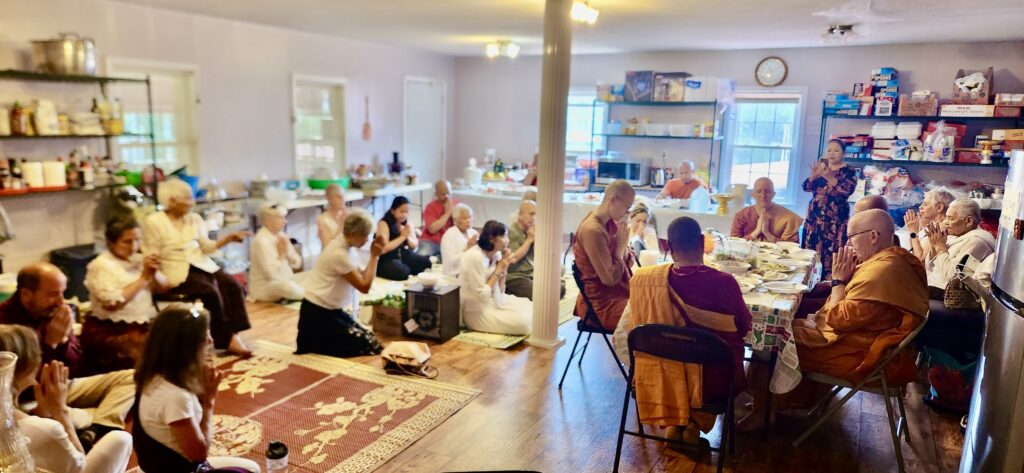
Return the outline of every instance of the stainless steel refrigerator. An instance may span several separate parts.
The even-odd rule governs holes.
[[[1005,186],[996,257],[996,264],[992,279],[992,296],[988,301],[986,332],[983,349],[969,413],[964,448],[960,466],[960,473],[989,472],[1024,473],[1024,264],[1024,155],[1024,151],[1013,152]]]

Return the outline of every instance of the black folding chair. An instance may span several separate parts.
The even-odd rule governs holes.
[[[593,334],[597,333],[603,338],[619,369],[624,379],[627,378],[626,372],[611,343],[609,336],[613,334],[613,331],[604,329],[584,289],[584,285],[581,274],[575,263],[572,264],[572,270],[575,281],[584,300],[587,308],[586,314],[577,323],[578,336],[574,344],[569,358],[558,386],[559,391],[561,389],[572,361],[575,356],[578,345],[583,334],[587,333],[588,337],[581,351],[578,366],[581,366],[583,358],[591,338]]]
[[[633,380],[635,372],[635,352],[642,353],[659,358],[674,361],[701,365],[705,367],[720,366],[722,375],[728,382],[727,399],[716,402],[704,402],[702,407],[690,410],[725,416],[720,446],[711,449],[719,453],[717,469],[718,473],[722,472],[726,455],[726,445],[728,445],[728,453],[733,454],[735,449],[734,379],[735,357],[731,347],[717,335],[702,329],[655,324],[646,324],[633,329],[628,336],[630,366],[619,428],[613,472],[618,472],[624,438],[625,434],[648,439],[680,444],[681,441],[648,434],[626,430],[625,424],[630,403],[629,399],[633,391]]]

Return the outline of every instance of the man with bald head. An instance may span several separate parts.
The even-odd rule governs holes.
[[[135,386],[132,369],[85,377],[80,377],[86,364],[77,338],[72,331],[73,319],[71,308],[64,302],[63,293],[67,285],[67,277],[55,266],[48,263],[37,263],[21,269],[17,277],[17,290],[11,298],[0,305],[0,324],[10,324],[26,326],[36,331],[42,353],[43,363],[63,363],[69,370],[71,381],[68,388],[67,399],[68,406],[81,409],[96,408],[93,415],[94,433],[90,434],[91,439],[97,439],[111,429],[124,429],[124,421],[134,401]]]
[[[686,160],[680,163],[677,169],[677,174],[675,178],[667,182],[657,198],[689,199],[693,191],[700,187],[708,187],[703,181],[695,177],[696,166],[694,162]]]
[[[535,241],[537,205],[533,200],[524,200],[520,205],[516,218],[509,226],[509,249],[513,252],[511,257],[514,262],[509,266],[506,281],[506,293],[532,300],[533,288],[534,256],[534,249],[533,245]],[[564,296],[565,290],[564,282],[561,282],[561,296]]]
[[[781,241],[798,242],[799,233],[803,219],[795,213],[779,205],[772,203],[775,193],[773,181],[766,177],[762,177],[755,181],[752,193],[754,204],[739,211],[734,218],[731,232],[731,236],[754,241],[765,241],[773,243]]]
[[[823,308],[809,318],[807,324],[794,323],[793,330],[797,345],[800,366],[803,371],[822,373],[856,384],[863,380],[881,361],[889,351],[907,337],[922,321],[928,310],[927,278],[922,263],[907,250],[892,244],[895,225],[888,213],[877,208],[853,214],[848,224],[848,243],[834,255],[830,297]],[[905,350],[887,368],[887,379],[895,385],[916,380],[915,354]],[[763,418],[763,389],[755,389],[755,412],[761,413],[741,422],[747,428],[756,427]],[[790,398],[806,396],[817,387],[806,379]],[[762,370],[760,378],[767,383],[766,370]]]
[[[858,213],[866,210],[875,209],[882,210],[888,212],[889,208],[886,200],[884,196],[875,194],[876,195],[868,195],[858,200],[854,206],[854,213]]]
[[[580,271],[584,287],[579,288],[582,292],[577,299],[575,314],[582,318],[586,313],[587,307],[582,294],[587,295],[604,329],[611,331],[615,328],[629,299],[629,281],[631,276],[632,254],[628,248],[629,232],[627,215],[635,199],[635,191],[626,180],[616,180],[606,188],[602,203],[585,217],[578,227],[573,248],[575,264]]]
[[[445,232],[454,225],[453,216],[453,207],[460,203],[451,197],[450,184],[445,180],[440,180],[435,183],[435,199],[425,206],[422,214],[424,227],[419,238],[419,243],[416,252],[424,256],[435,256],[440,254],[441,240]]]

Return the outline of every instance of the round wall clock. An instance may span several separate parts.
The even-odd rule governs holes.
[[[771,56],[763,59],[755,68],[755,79],[761,85],[767,87],[779,86],[785,79],[788,73],[787,64],[780,58],[775,56]]]

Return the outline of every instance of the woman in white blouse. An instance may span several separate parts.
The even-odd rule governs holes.
[[[446,230],[441,239],[441,257],[443,265],[443,274],[454,277],[458,276],[461,259],[464,252],[476,245],[478,237],[478,232],[472,228],[473,218],[473,212],[467,204],[458,204],[453,207],[452,213],[455,225]]]
[[[260,216],[263,226],[256,234],[251,244],[250,286],[251,294],[255,300],[265,302],[276,302],[282,300],[303,300],[303,289],[294,279],[293,270],[302,268],[302,259],[284,231],[287,212],[283,206],[267,203],[260,208]]]
[[[51,362],[41,367],[42,357],[37,336],[31,329],[18,325],[0,325],[0,351],[8,351],[17,355],[12,393],[15,400],[22,391],[33,388],[38,405],[33,416],[16,410],[15,417],[18,427],[30,441],[28,449],[36,464],[38,471],[69,473],[87,472],[92,473],[120,473],[126,470],[132,450],[132,437],[126,432],[118,430],[106,433],[86,455],[77,435],[67,405],[68,383],[68,368],[58,361]]]
[[[326,249],[329,242],[335,238],[341,231],[344,224],[345,219],[348,214],[348,209],[345,204],[345,198],[344,189],[336,183],[332,183],[326,187],[325,193],[327,204],[326,208],[317,219],[317,227],[318,237],[321,243],[321,248]]]
[[[191,186],[178,179],[170,179],[159,186],[158,199],[164,210],[150,215],[143,224],[143,253],[149,255],[159,255],[161,263],[161,270],[166,276],[172,293],[191,300],[200,299],[211,315],[211,328],[216,349],[225,349],[230,353],[245,357],[251,356],[252,352],[237,334],[251,327],[245,307],[245,293],[240,283],[221,269],[209,255],[231,242],[243,242],[248,232],[241,231],[228,234],[215,241],[211,240],[203,219],[192,211],[195,205]]]
[[[514,335],[529,335],[532,325],[532,301],[505,293],[505,279],[508,267],[513,261],[509,258],[507,228],[503,223],[492,220],[485,223],[476,244],[462,255],[458,279],[461,285],[460,296],[464,321],[469,328],[474,331]]]
[[[156,254],[145,257],[140,253],[141,231],[137,222],[132,219],[114,219],[107,223],[105,234],[108,248],[88,264],[84,283],[90,294],[92,313],[84,322],[80,339],[84,352],[88,353],[86,370],[90,373],[102,373],[133,368],[143,348],[150,323],[157,313],[152,298],[152,291],[162,292],[168,289],[166,278],[160,272],[160,259]]]

